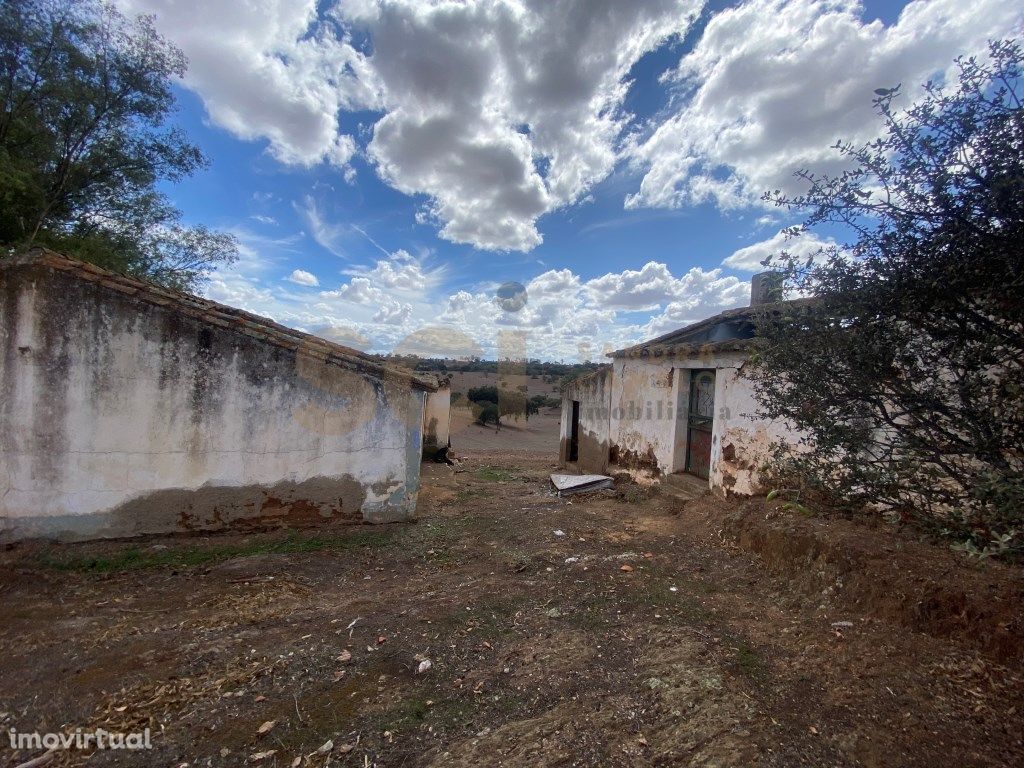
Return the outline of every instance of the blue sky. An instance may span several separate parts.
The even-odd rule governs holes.
[[[800,192],[791,175],[800,167],[828,172],[842,168],[830,146],[836,139],[867,140],[879,131],[870,103],[874,88],[902,83],[911,98],[916,84],[945,73],[957,55],[983,52],[987,38],[1020,34],[1022,12],[1007,0],[920,0],[914,3],[783,0],[702,3],[698,0],[595,0],[479,2],[224,0],[197,4],[162,0],[121,0],[125,11],[155,13],[158,28],[185,51],[191,68],[180,88],[178,121],[212,161],[209,169],[167,190],[188,220],[233,232],[242,246],[240,262],[213,275],[205,290],[210,297],[368,351],[582,360],[747,302],[749,278],[762,258],[782,247],[807,253],[842,232],[815,232],[785,244],[778,230],[800,219],[759,202],[765,188]],[[509,280],[526,285],[527,304],[513,313],[495,302],[495,289]]]

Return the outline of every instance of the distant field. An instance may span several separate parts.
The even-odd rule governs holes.
[[[505,417],[500,431],[489,425],[485,427],[476,424],[467,403],[466,397],[469,389],[482,386],[494,386],[512,391],[521,391],[518,387],[527,386],[526,396],[541,394],[558,397],[557,384],[545,382],[540,376],[535,378],[522,374],[503,374],[479,372],[454,372],[452,376],[452,393],[462,393],[462,398],[452,407],[451,434],[452,447],[456,454],[478,451],[494,451],[541,454],[550,454],[553,460],[558,456],[560,408],[542,409],[541,413],[531,416],[529,420]]]

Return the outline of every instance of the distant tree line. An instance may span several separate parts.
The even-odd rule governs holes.
[[[560,399],[541,394],[530,397],[524,392],[501,389],[495,386],[482,386],[468,389],[467,398],[473,408],[478,421],[482,424],[492,423],[499,424],[502,417],[510,416],[517,420],[521,417],[528,421],[530,416],[539,412],[541,408],[561,405]]]
[[[568,377],[573,378],[588,374],[600,367],[603,363],[595,362],[569,363],[534,359],[519,361],[503,361],[474,358],[467,360],[455,360],[440,358],[425,358],[413,355],[383,355],[383,359],[410,369],[423,372],[480,372],[490,374],[508,374],[513,367],[514,373],[540,379],[551,384],[558,384]]]

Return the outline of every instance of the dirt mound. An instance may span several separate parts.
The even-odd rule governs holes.
[[[936,637],[958,639],[1000,660],[1024,659],[1024,575],[1019,569],[992,562],[974,562],[938,546],[907,539],[889,530],[878,530],[848,521],[808,519],[781,511],[776,504],[753,498],[728,514],[719,501],[708,507],[722,513],[721,526],[725,539],[758,556],[768,570],[785,576],[806,593],[820,593],[825,599]]]

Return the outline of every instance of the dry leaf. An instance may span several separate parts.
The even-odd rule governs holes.
[[[633,567],[627,564],[623,564],[625,565],[620,566],[620,571],[625,572],[631,572],[633,571]]]
[[[262,760],[266,758],[271,757],[276,754],[277,750],[275,749],[255,753],[250,756],[250,760],[257,761]]]
[[[334,744],[332,740],[328,740],[312,754],[318,755],[322,755],[327,754],[333,750]]]
[[[336,659],[341,662],[346,662],[351,660],[352,656],[351,652],[347,649],[342,651],[342,653]]]
[[[272,720],[264,722],[258,729],[257,732],[260,736],[267,733],[276,725],[276,721]]]

